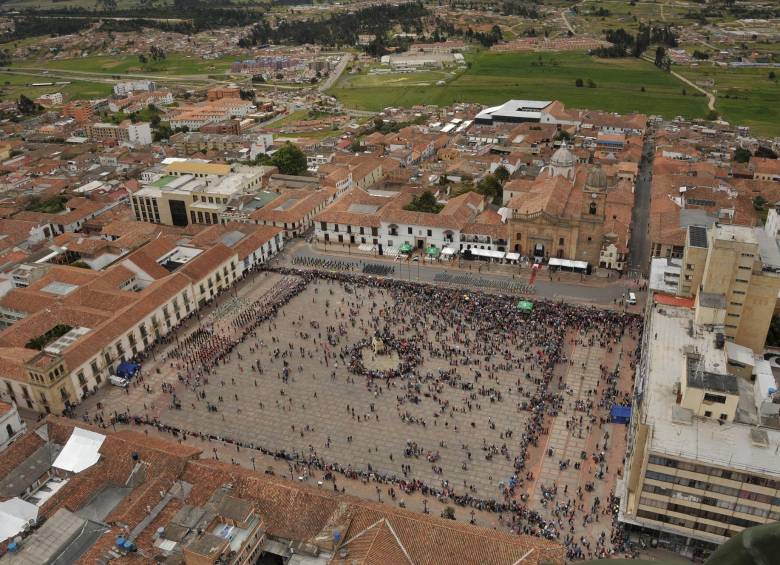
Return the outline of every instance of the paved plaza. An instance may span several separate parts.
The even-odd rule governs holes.
[[[143,383],[124,391],[111,386],[78,407],[81,416],[110,418],[115,412],[141,417],[169,427],[281,453],[300,461],[313,459],[345,469],[421,482],[435,489],[484,500],[521,500],[545,517],[554,518],[553,503],[572,498],[589,483],[596,483],[593,492],[580,491],[585,514],[596,495],[606,502],[623,458],[625,427],[601,423],[608,409],[599,405],[607,386],[603,371],[618,367],[617,398],[622,400],[631,390],[631,366],[636,340],[636,323],[610,339],[594,320],[596,310],[580,314],[574,306],[548,306],[566,310],[558,327],[536,327],[513,314],[512,325],[498,318],[494,305],[511,299],[491,297],[490,309],[481,314],[483,295],[461,291],[407,293],[315,277],[272,316],[239,341],[241,325],[251,304],[271,301],[300,278],[289,274],[261,273],[243,284],[236,295],[224,294],[214,308],[179,331],[176,340],[161,345],[143,367]],[[199,346],[184,347],[187,335],[219,335],[238,344],[211,368],[187,359]],[[365,371],[392,371],[404,360],[417,355],[412,375],[373,378],[350,370],[353,349],[362,344],[356,355]],[[600,526],[585,529],[590,539],[610,530],[611,516],[607,515]],[[542,506],[543,490],[558,487],[558,497]],[[606,455],[598,463],[592,458],[608,444]],[[388,346],[386,354],[374,352],[374,344]],[[564,520],[556,528],[566,534],[569,529]],[[599,471],[606,472],[605,480],[593,479]],[[378,331],[385,339],[371,343]]]

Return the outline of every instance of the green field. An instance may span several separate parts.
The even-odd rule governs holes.
[[[93,56],[78,58],[48,61],[39,63],[32,61],[21,61],[13,65],[20,67],[37,67],[41,68],[113,75],[128,73],[169,75],[206,75],[212,73],[223,73],[236,58],[231,56],[212,60],[207,60],[176,53],[171,53],[163,60],[144,64],[140,63],[137,56]]]
[[[62,92],[67,99],[104,97],[110,95],[112,91],[112,85],[105,83],[100,83],[81,81],[72,81],[67,85],[59,85],[40,87],[28,86],[32,83],[49,82],[56,82],[62,80],[38,76],[21,75],[2,72],[0,76],[0,100],[15,100],[22,94],[34,98],[47,93]]]
[[[572,52],[548,54],[498,54],[482,52],[468,58],[472,67],[453,78],[443,86],[434,86],[437,80],[430,71],[418,73],[382,75],[347,75],[329,92],[349,107],[378,111],[387,107],[426,104],[448,105],[457,102],[496,104],[514,98],[562,100],[568,107],[597,109],[626,113],[634,111],[671,117],[679,115],[702,117],[706,115],[706,98],[698,93],[682,96],[683,84],[673,77],[659,70],[650,63],[632,58],[616,59],[596,59],[585,54]],[[596,88],[575,87],[576,78],[596,83]]]
[[[689,68],[674,67],[675,71],[695,83],[707,80],[714,80],[714,86],[704,86],[705,89],[713,91],[716,95],[716,108],[723,118],[733,124],[750,126],[757,135],[780,135],[780,84],[777,79],[771,80],[767,77],[771,69],[734,69],[703,65]],[[780,78],[780,69],[774,69],[775,74]]]

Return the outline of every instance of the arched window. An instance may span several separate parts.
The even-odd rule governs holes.
[[[595,202],[591,202],[589,208],[589,212],[591,215],[595,215],[597,210],[597,205]]]

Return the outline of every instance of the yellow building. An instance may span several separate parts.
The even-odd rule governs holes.
[[[710,325],[720,326],[726,338],[758,352],[763,348],[780,287],[780,254],[775,240],[767,236],[762,228],[716,224],[709,228],[694,226],[688,227],[678,290],[679,295],[692,297],[706,309],[712,309]]]

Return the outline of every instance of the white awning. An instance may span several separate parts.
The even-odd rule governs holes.
[[[374,245],[370,244],[366,243],[368,244],[363,244],[359,245],[358,250],[362,252],[372,252],[374,249]]]
[[[16,497],[0,503],[0,543],[15,536],[23,531],[27,527],[30,522],[34,523],[38,515],[38,509],[35,505]]]
[[[515,261],[520,259],[520,254],[518,253],[511,252],[507,252],[505,258],[507,260]]]
[[[453,255],[457,252],[455,250],[449,247],[444,247],[441,251],[441,255],[446,256]]]
[[[578,269],[587,269],[588,263],[584,261],[580,261],[565,259],[551,258],[547,264],[551,267],[558,267]]]
[[[504,258],[506,253],[504,252],[490,250],[478,249],[471,249],[472,255],[494,259],[500,259]]]
[[[107,436],[76,427],[62,450],[53,464],[53,467],[74,473],[78,473],[94,465],[100,459],[99,449]]]
[[[394,257],[398,255],[400,251],[399,252],[399,248],[395,247],[389,247],[384,250],[384,255],[391,257]]]

